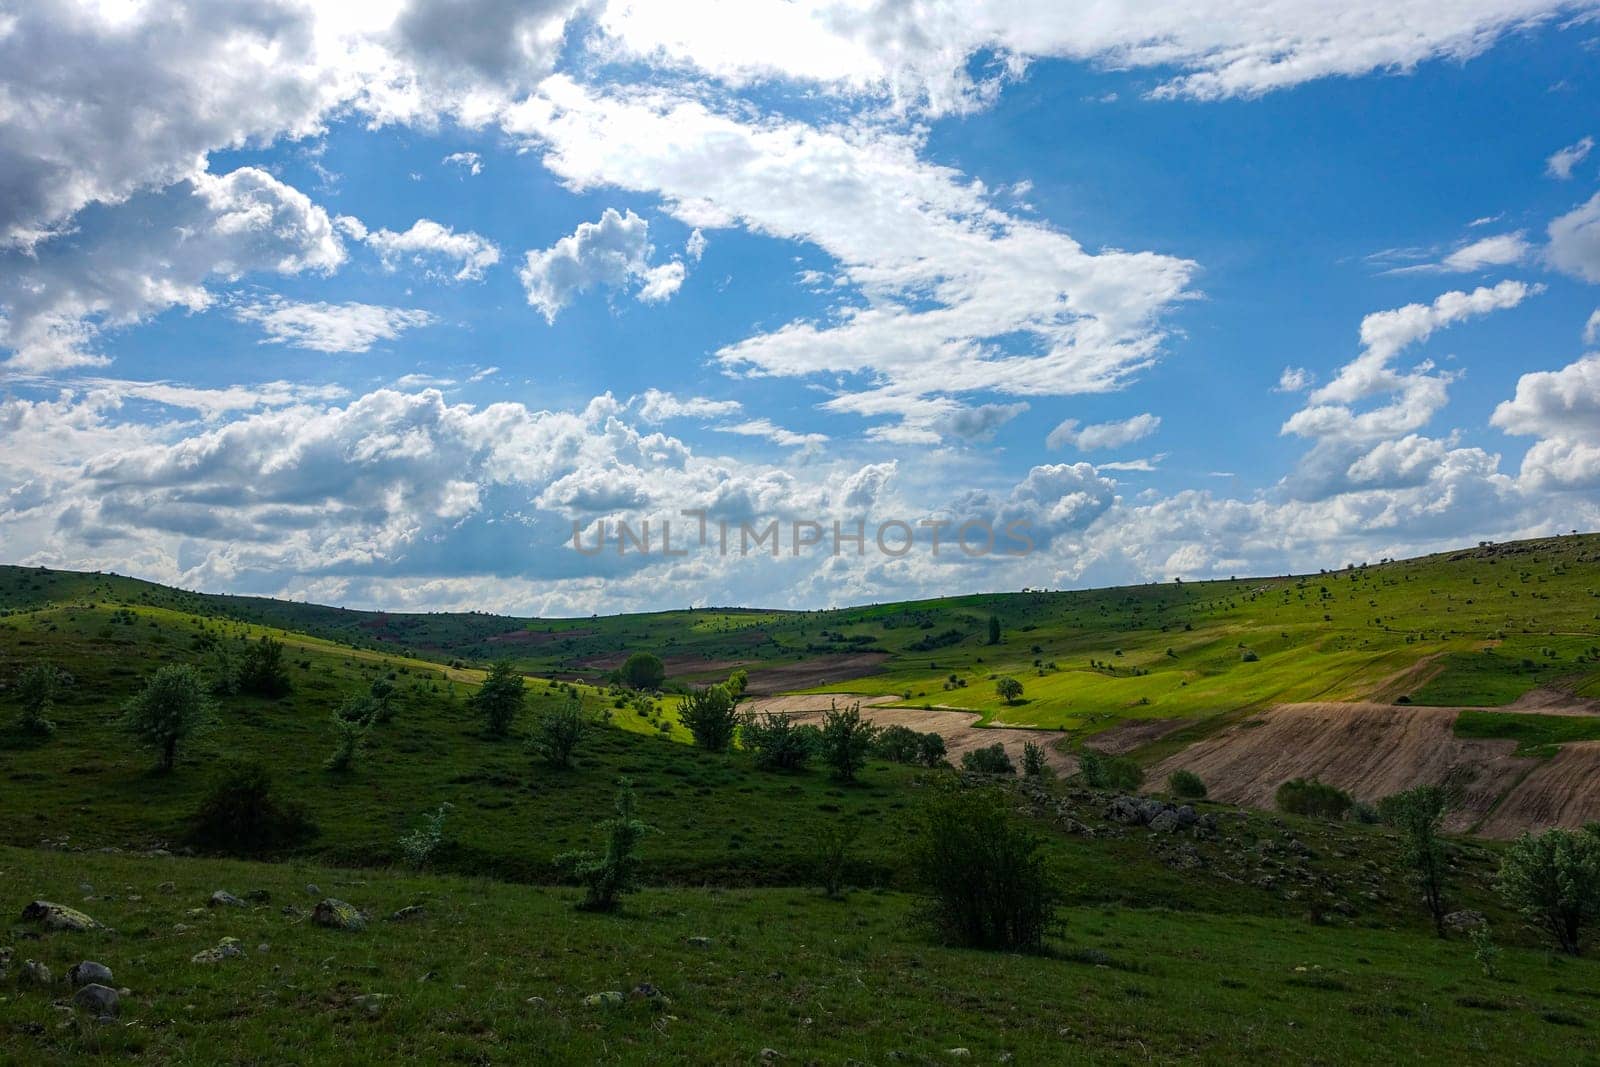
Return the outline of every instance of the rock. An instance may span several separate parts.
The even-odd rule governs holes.
[[[224,890],[219,889],[213,892],[208,900],[207,905],[212,908],[225,906],[242,908],[246,906],[243,900]]]
[[[82,986],[76,991],[73,1000],[75,1006],[97,1016],[115,1016],[119,1009],[119,996],[118,991],[103,984],[93,983]]]
[[[686,944],[691,947],[702,948],[707,948],[711,946],[713,940],[709,937],[703,936],[692,936],[686,939]]]
[[[270,952],[270,943],[259,943],[257,949],[258,955],[264,955]]]
[[[1199,816],[1191,805],[1186,804],[1177,808],[1174,813],[1180,826],[1187,828],[1195,825],[1199,820]]]
[[[1447,930],[1457,933],[1465,933],[1483,927],[1487,925],[1487,919],[1481,912],[1465,910],[1448,913],[1443,920],[1443,924]]]
[[[969,1049],[964,1047],[955,1047],[947,1050],[947,1055],[955,1059],[970,1059],[972,1054]]]
[[[308,883],[305,887],[305,892],[310,896],[320,897],[321,893],[320,889],[315,883]]]
[[[761,1060],[770,1062],[785,1058],[782,1053],[769,1047],[761,1049],[759,1056]]]
[[[44,964],[27,958],[23,964],[18,976],[20,984],[45,986],[50,984],[53,976],[49,968]]]
[[[605,991],[591,994],[583,998],[583,1005],[590,1008],[613,1007],[621,1005],[625,999],[621,991]]]
[[[539,1009],[543,1009],[547,1007],[547,1002],[545,998],[538,996],[530,996],[524,1001],[530,1006]]]
[[[1142,806],[1139,799],[1131,796],[1118,796],[1112,800],[1105,811],[1104,817],[1110,821],[1129,825],[1136,825],[1142,822]]]
[[[367,917],[354,906],[332,897],[320,900],[315,906],[311,914],[311,920],[314,924],[330,928],[351,931],[361,931],[366,929]]]
[[[91,961],[83,961],[69,968],[67,975],[70,982],[75,988],[93,984],[109,985],[113,980],[113,974],[110,968],[100,963]]]
[[[104,929],[103,925],[79,910],[42,900],[34,900],[23,908],[21,915],[22,921],[38,923],[51,930],[82,932],[97,929]]]
[[[174,933],[181,934],[186,933],[192,928],[186,924],[178,923],[172,927]]]
[[[237,939],[232,937],[225,937],[213,948],[204,950],[191,957],[191,963],[210,964],[219,963],[226,959],[241,957],[243,952]]]
[[[1179,829],[1180,825],[1178,818],[1174,812],[1164,810],[1155,815],[1149,823],[1150,831],[1157,833],[1171,833]]]
[[[353,1004],[362,1008],[370,1014],[376,1014],[381,1011],[385,1003],[389,998],[389,994],[374,993],[357,996],[352,999]]]
[[[157,885],[157,891],[166,895],[171,895],[177,893],[177,887],[175,882],[167,881]]]
[[[396,922],[402,922],[423,919],[426,915],[426,909],[419,905],[412,905],[401,908],[387,917],[387,921]]]

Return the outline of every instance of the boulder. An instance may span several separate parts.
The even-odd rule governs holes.
[[[1180,826],[1186,828],[1194,826],[1199,820],[1199,816],[1191,805],[1185,804],[1177,808],[1174,813]]]
[[[240,957],[244,954],[238,940],[232,937],[225,937],[213,948],[204,950],[191,957],[191,962],[203,964],[215,964],[227,959]]]
[[[620,991],[604,991],[587,995],[583,1000],[583,1006],[591,1008],[614,1007],[622,1004],[625,998]]]
[[[1171,811],[1164,810],[1154,815],[1149,824],[1150,831],[1157,833],[1172,833],[1180,828],[1180,823],[1176,814]]]
[[[81,932],[104,928],[100,923],[79,910],[42,900],[34,900],[23,908],[21,915],[22,921],[36,923],[52,930]]]
[[[311,914],[311,920],[314,924],[330,928],[351,931],[366,930],[367,918],[360,910],[345,902],[334,898],[324,898],[316,904]]]
[[[75,988],[93,984],[110,985],[113,980],[113,974],[110,968],[100,963],[91,961],[83,961],[72,966],[67,973],[68,979]]]
[[[74,995],[73,1001],[75,1006],[96,1016],[116,1016],[119,1008],[119,996],[117,990],[98,983],[83,985]]]
[[[1443,920],[1443,925],[1447,930],[1457,933],[1465,933],[1483,927],[1487,925],[1487,919],[1481,912],[1465,910],[1448,913]]]
[[[27,958],[23,964],[18,976],[20,984],[45,986],[50,984],[53,976],[47,965]]]
[[[1105,818],[1113,822],[1129,825],[1138,825],[1144,822],[1142,804],[1138,797],[1127,796],[1118,796],[1112,800],[1105,812]]]
[[[213,908],[226,906],[242,908],[246,906],[243,900],[224,890],[219,889],[213,892],[207,902],[208,906]]]

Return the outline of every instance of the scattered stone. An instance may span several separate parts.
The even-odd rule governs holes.
[[[389,998],[389,994],[373,993],[354,997],[352,1003],[364,1009],[370,1014],[378,1014],[382,1009],[385,1003]]]
[[[712,943],[712,938],[705,936],[692,936],[686,939],[686,943],[691,947],[702,948],[706,948],[710,947]]]
[[[542,1009],[547,1008],[547,1002],[545,998],[538,996],[531,996],[526,999],[525,1003],[535,1008]]]
[[[225,937],[213,948],[204,950],[191,957],[191,963],[212,964],[219,963],[224,960],[243,956],[243,952],[237,939],[232,937]]]
[[[1159,833],[1169,833],[1174,832],[1180,828],[1179,819],[1173,811],[1161,811],[1150,820],[1149,827],[1152,832]]]
[[[1487,926],[1487,919],[1481,912],[1465,910],[1448,913],[1442,921],[1445,928],[1456,933],[1465,933],[1482,927]]]
[[[38,923],[51,930],[80,932],[104,928],[100,923],[81,911],[72,908],[42,900],[35,900],[24,907],[21,914],[22,921]]]
[[[613,990],[594,993],[583,998],[583,1005],[590,1008],[613,1007],[621,1005],[625,998],[621,992]]]
[[[270,943],[260,943],[257,948],[258,954],[268,954],[270,951]]]
[[[311,912],[311,920],[314,924],[330,928],[352,931],[363,931],[366,927],[367,917],[354,906],[332,897],[320,900]]]
[[[419,905],[410,905],[396,911],[387,917],[388,921],[395,922],[402,922],[423,919],[426,915],[426,909]]]
[[[947,1050],[947,1054],[952,1058],[957,1059],[966,1059],[971,1058],[971,1053],[969,1049],[964,1047],[955,1047]]]
[[[91,983],[78,989],[73,999],[76,1006],[97,1016],[115,1016],[119,1009],[119,996],[118,991],[103,984]]]
[[[207,903],[211,908],[225,906],[242,908],[246,906],[243,900],[224,890],[219,889],[213,892]]]
[[[761,1060],[769,1062],[785,1058],[783,1054],[774,1049],[770,1048],[763,1048],[758,1055]]]
[[[45,986],[50,984],[52,977],[50,969],[44,964],[30,959],[25,960],[19,973],[20,984]]]
[[[186,924],[178,923],[172,927],[174,933],[179,934],[187,933],[192,928]]]
[[[308,883],[305,887],[305,891],[307,895],[321,897],[321,890],[315,883]]]
[[[113,980],[113,974],[110,968],[100,963],[91,961],[83,961],[69,968],[67,975],[70,982],[75,988],[94,984],[109,985]]]

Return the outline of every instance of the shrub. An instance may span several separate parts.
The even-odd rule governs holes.
[[[586,887],[586,895],[578,907],[582,910],[608,912],[618,910],[622,896],[636,888],[639,863],[636,854],[638,841],[652,829],[637,818],[631,782],[625,777],[619,780],[615,804],[616,815],[600,825],[607,835],[607,845],[604,854],[570,853],[557,857],[557,864],[568,869],[576,879]]]
[[[907,764],[918,762],[921,746],[919,733],[902,724],[893,724],[880,730],[876,739],[874,749],[876,755],[896,763]]]
[[[1203,799],[1207,794],[1207,789],[1202,779],[1192,771],[1184,770],[1177,770],[1170,775],[1168,781],[1168,790],[1173,796],[1185,799]]]
[[[859,702],[842,711],[835,706],[825,714],[819,737],[818,751],[821,757],[829,766],[835,778],[846,782],[853,781],[870,754],[878,730],[871,723],[861,718]]]
[[[1259,661],[1259,656],[1253,649],[1245,649],[1241,654],[1241,661],[1247,663]]]
[[[54,732],[55,725],[48,716],[62,690],[71,684],[71,677],[51,663],[32,664],[22,671],[15,685],[21,709],[16,725],[24,732],[37,735],[48,735]]]
[[[446,819],[453,806],[444,802],[435,811],[423,814],[420,824],[414,829],[400,838],[398,844],[402,856],[408,865],[419,870],[425,867],[443,844]]]
[[[530,751],[553,766],[565,768],[571,766],[572,758],[583,738],[594,724],[593,718],[582,709],[581,702],[574,697],[540,713],[535,719],[529,742]]]
[[[352,769],[361,751],[365,746],[375,706],[368,697],[358,696],[347,699],[332,715],[336,741],[334,751],[325,763],[325,768],[331,771],[342,772]]]
[[[1045,775],[1048,769],[1044,748],[1030,740],[1024,744],[1023,755],[1023,770],[1025,775],[1029,777],[1041,777]]]
[[[173,769],[180,744],[210,721],[212,707],[199,673],[193,666],[170,664],[160,668],[125,706],[120,723],[137,741],[156,752],[159,769],[164,772]]]
[[[393,719],[395,708],[394,704],[397,691],[396,686],[387,679],[381,677],[373,680],[370,687],[369,694],[373,706],[372,723],[388,723]]]
[[[1314,779],[1297,778],[1285,782],[1277,789],[1275,798],[1278,809],[1287,813],[1337,820],[1344,818],[1354,803],[1347,792]]]
[[[237,854],[252,854],[290,846],[315,833],[315,828],[301,804],[290,801],[280,801],[273,795],[271,775],[258,762],[228,761],[219,766],[199,807],[189,819],[188,840],[199,848]]]
[[[850,851],[859,833],[859,824],[853,820],[845,822],[826,824],[819,833],[817,864],[818,882],[824,893],[830,900],[843,898]]]
[[[665,679],[665,669],[662,660],[651,652],[636,652],[629,657],[621,669],[621,677],[624,683],[635,689],[659,689]]]
[[[999,789],[962,789],[949,780],[932,790],[918,818],[910,858],[920,889],[931,899],[928,920],[942,941],[962,946],[1013,951],[1039,951],[1061,896],[1045,863],[1040,837],[1010,817],[1006,795]]]
[[[1512,844],[1503,858],[1500,875],[1501,890],[1510,904],[1553,937],[1561,950],[1573,955],[1580,954],[1582,929],[1600,916],[1600,837],[1590,830],[1574,831],[1552,829],[1538,835],[1525,834]]]
[[[1448,795],[1442,787],[1425,784],[1385,798],[1379,803],[1379,811],[1384,821],[1401,831],[1403,857],[1411,868],[1424,904],[1434,924],[1437,937],[1444,937],[1443,921],[1447,910],[1444,895],[1446,863],[1443,845],[1438,836],[1443,819],[1450,807]]]
[[[1009,704],[1013,704],[1022,697],[1024,691],[1020,682],[1011,676],[1003,676],[995,680],[996,693]]]
[[[769,712],[761,715],[752,713],[741,719],[740,738],[742,746],[753,753],[756,768],[765,770],[792,771],[802,769],[813,756],[819,741],[818,731],[813,727],[797,725],[790,714]]]
[[[940,766],[945,763],[947,752],[946,742],[940,734],[933,732],[927,732],[919,735],[918,762],[923,766],[931,768]]]
[[[963,770],[973,773],[992,775],[1015,775],[1015,768],[1003,745],[997,742],[989,746],[969,751],[961,756],[961,766]]]
[[[238,661],[237,674],[237,688],[239,692],[275,699],[286,695],[293,689],[290,677],[284,662],[284,643],[264,635],[256,642],[248,645]]]
[[[1109,757],[1086,747],[1079,751],[1079,778],[1088,788],[1127,791],[1137,790],[1143,783],[1143,770],[1131,759],[1125,756]]]
[[[469,699],[469,705],[484,719],[486,731],[491,737],[502,738],[508,735],[515,718],[523,709],[525,698],[525,679],[508,661],[501,661],[494,664],[482,685]]]
[[[679,720],[693,735],[696,745],[709,751],[718,752],[726,751],[732,744],[739,721],[736,711],[736,703],[726,686],[718,684],[692,690],[685,696],[679,710]]]

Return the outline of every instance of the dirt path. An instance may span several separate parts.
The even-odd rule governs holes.
[[[1271,809],[1278,785],[1294,777],[1314,777],[1348,791],[1357,799],[1370,802],[1421,783],[1461,782],[1465,790],[1463,806],[1448,819],[1447,830],[1464,831],[1483,818],[1498,799],[1535,765],[1532,759],[1514,756],[1515,741],[1457,738],[1452,731],[1459,709],[1355,703],[1282,704],[1203,740],[1147,769],[1147,781],[1161,784],[1171,772],[1182,768],[1196,772],[1207,784],[1213,799]],[[1588,787],[1600,797],[1600,781]]]
[[[795,696],[755,697],[740,704],[743,710],[788,712],[799,721],[818,725],[835,700],[842,707],[860,701],[862,717],[881,726],[899,724],[920,732],[936,732],[945,739],[949,761],[957,766],[966,752],[1000,743],[1020,771],[1024,744],[1031,741],[1042,746],[1049,764],[1062,776],[1076,773],[1077,763],[1072,756],[1056,751],[1053,743],[1065,735],[1052,731],[1007,727],[978,727],[979,715],[975,712],[947,709],[928,710],[884,707],[898,700],[892,696],[864,696],[840,692]]]

